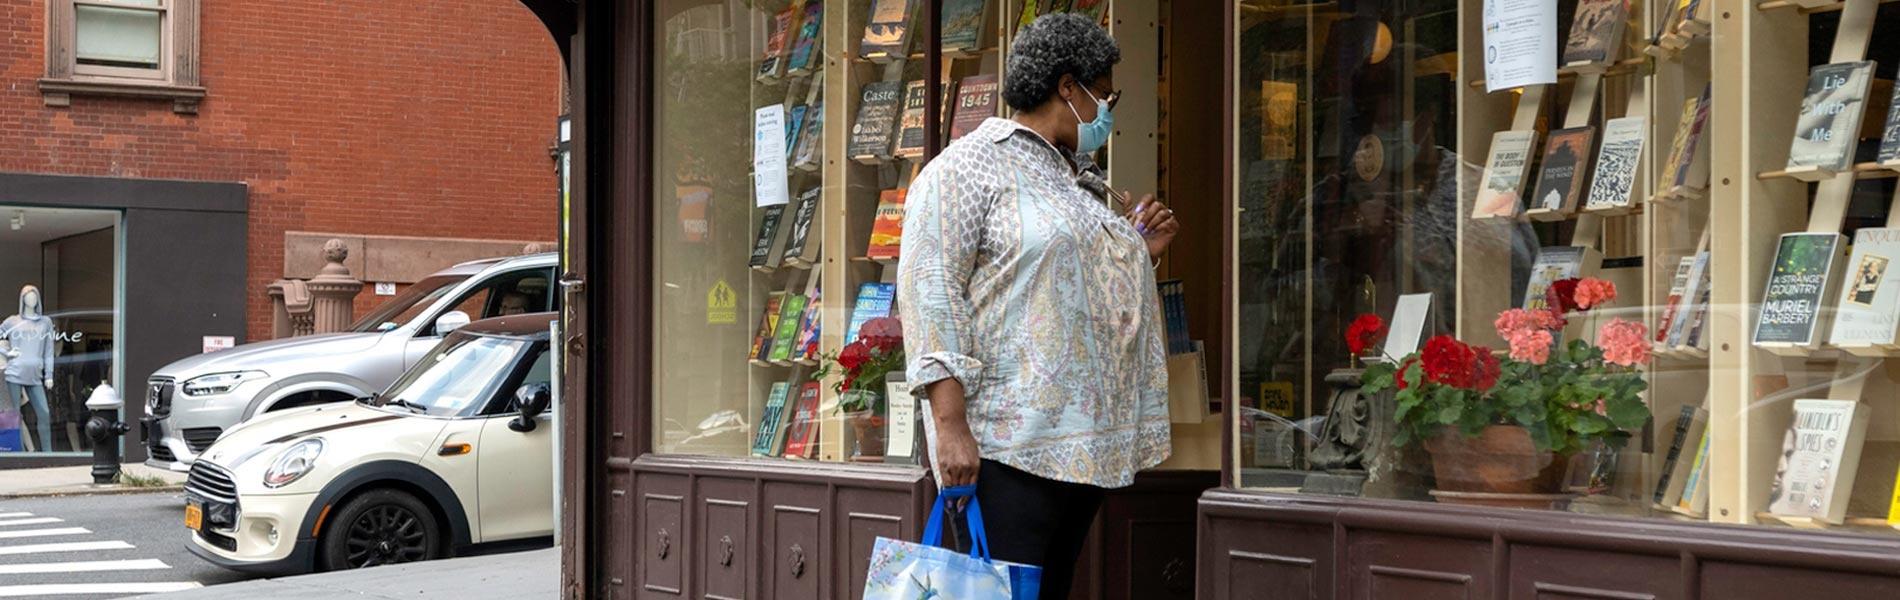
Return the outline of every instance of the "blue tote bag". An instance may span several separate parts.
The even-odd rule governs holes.
[[[1041,568],[991,559],[980,507],[974,495],[975,485],[944,488],[936,499],[921,544],[881,537],[875,541],[862,600],[1038,600]],[[968,555],[941,546],[948,499],[970,498],[965,513],[972,542]]]

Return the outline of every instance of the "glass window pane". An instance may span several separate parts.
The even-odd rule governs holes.
[[[0,350],[18,353],[7,359],[7,381],[0,382],[0,456],[21,452],[89,452],[91,443],[83,428],[90,415],[84,405],[97,385],[114,384],[117,341],[120,247],[118,238],[120,213],[115,211],[56,209],[9,206],[0,209],[8,224],[0,228],[0,287],[5,289],[7,309],[0,321]]]
[[[75,7],[76,55],[79,64],[89,65],[151,69],[159,68],[162,51],[162,31],[163,13],[159,11],[80,5]]]

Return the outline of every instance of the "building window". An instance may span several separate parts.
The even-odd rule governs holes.
[[[194,112],[205,91],[198,85],[197,50],[197,0],[53,0],[48,4],[47,29],[47,74],[40,84],[47,106],[68,106],[74,94],[150,97],[173,100],[176,112]]]

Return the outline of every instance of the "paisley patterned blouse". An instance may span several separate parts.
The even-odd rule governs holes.
[[[966,415],[982,456],[1048,479],[1107,487],[1127,487],[1137,471],[1160,464],[1171,453],[1164,343],[1156,283],[1144,241],[1133,227],[1082,186],[1082,179],[1056,148],[1033,131],[1011,120],[992,118],[948,147],[920,173],[908,191],[897,286],[908,360],[907,382],[927,407],[927,384],[955,377],[966,388]],[[934,422],[926,418],[926,430],[934,452]]]

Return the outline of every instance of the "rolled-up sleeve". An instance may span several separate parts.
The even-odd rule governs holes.
[[[940,159],[924,169],[910,187],[906,200],[897,282],[898,308],[903,327],[907,364],[906,380],[913,394],[921,396],[928,385],[946,379],[955,378],[974,394],[985,364],[972,355],[973,306],[968,289],[983,240],[983,222],[990,202],[981,185],[962,171],[959,161]]]

